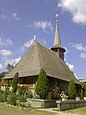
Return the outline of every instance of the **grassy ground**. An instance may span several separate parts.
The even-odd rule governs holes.
[[[71,110],[68,110],[60,112],[57,111],[57,114],[52,112],[44,111],[33,109],[21,109],[18,107],[14,107],[8,106],[7,107],[5,103],[0,103],[0,115],[49,115],[47,114],[52,115],[77,115],[77,114],[81,115],[85,115],[86,113],[86,107],[79,108]]]
[[[65,113],[69,113],[82,115],[86,115],[86,107],[81,107],[83,108],[72,109],[74,110],[67,110],[63,112]]]
[[[28,109],[24,110],[26,109],[21,109],[18,107],[5,106],[7,105],[3,103],[0,103],[0,115],[49,115],[47,114],[52,115],[57,115],[54,113],[50,112],[40,111],[33,109]]]

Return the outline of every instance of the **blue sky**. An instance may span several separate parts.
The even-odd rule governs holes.
[[[36,40],[50,49],[53,45],[55,26],[56,22],[55,15],[58,14],[60,36],[62,45],[66,50],[67,51],[65,55],[65,60],[67,64],[70,68],[75,74],[78,78],[86,78],[86,7],[85,9],[86,0],[0,0],[0,72],[5,71],[8,63],[13,64],[15,65],[20,59],[21,57],[34,40],[34,36],[36,36]]]

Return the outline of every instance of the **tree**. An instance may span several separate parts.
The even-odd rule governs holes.
[[[42,68],[38,77],[38,78],[35,91],[37,95],[39,95],[41,99],[45,99],[48,95],[49,89],[49,83],[45,70]]]
[[[14,67],[13,65],[9,64],[8,64],[6,69],[10,72],[10,70],[11,72]]]
[[[0,75],[0,79],[4,77],[5,77],[5,75],[9,72],[1,72]]]
[[[18,81],[19,77],[18,79],[19,73],[17,72],[14,76],[13,80],[12,81],[12,89],[13,87],[12,91],[15,93],[17,91],[18,87]]]
[[[16,94],[14,92],[10,92],[10,94],[8,96],[8,103],[15,106],[16,104]]]
[[[74,99],[76,95],[76,87],[73,79],[71,79],[69,83],[68,90],[68,94],[70,99]]]

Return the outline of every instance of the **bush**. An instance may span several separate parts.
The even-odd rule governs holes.
[[[84,97],[83,90],[81,89],[80,96],[82,100]]]
[[[75,99],[76,95],[76,89],[75,84],[73,79],[71,79],[69,83],[68,90],[68,95],[70,99]]]
[[[14,92],[10,92],[10,94],[8,96],[8,103],[15,106],[16,104],[16,94]]]
[[[32,98],[33,96],[31,92],[27,92],[27,96],[26,94],[27,98]]]
[[[7,100],[7,92],[5,91],[1,92],[3,91],[0,91],[0,102],[6,102]]]
[[[0,93],[0,102],[2,102],[2,95]]]
[[[27,100],[26,96],[22,95],[20,95],[19,98],[19,102],[26,102]]]
[[[0,88],[0,94],[1,96],[3,92]]]
[[[22,95],[20,95],[19,98],[19,105],[23,107],[25,107],[25,103],[27,100],[26,96]]]
[[[43,99],[47,98],[49,90],[49,82],[45,71],[43,70],[45,69],[41,69],[40,74],[39,74],[37,82],[35,91],[37,95],[39,95],[41,99]]]
[[[4,103],[5,102],[7,101],[7,92],[5,90],[2,95],[2,99]]]
[[[12,89],[13,87],[12,91],[15,93],[17,91],[18,87],[18,79],[19,73],[17,72],[14,76],[13,80],[12,81]]]
[[[27,88],[26,86],[19,86],[18,89],[18,95],[25,95],[26,94],[28,89]]]
[[[84,86],[84,95],[86,98],[86,83]]]

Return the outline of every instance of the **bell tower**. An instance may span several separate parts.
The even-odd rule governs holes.
[[[53,51],[57,53],[58,57],[62,59],[64,62],[64,52],[65,52],[67,51],[63,48],[62,48],[61,44],[59,31],[58,22],[58,16],[56,14],[56,27],[54,39],[54,43],[52,48],[50,49]]]

